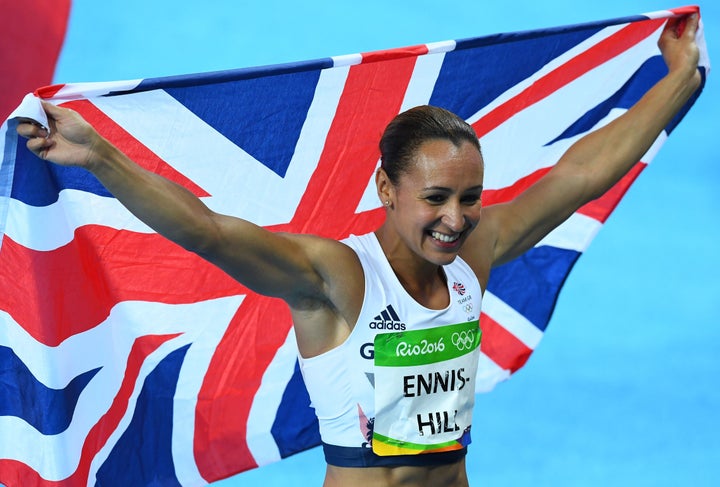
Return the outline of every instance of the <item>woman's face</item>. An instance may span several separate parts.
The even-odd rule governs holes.
[[[408,248],[426,260],[438,265],[443,265],[453,261],[470,233],[476,226],[480,218],[484,166],[481,154],[470,142],[462,142],[458,148],[450,140],[434,139],[425,142],[419,147],[413,164],[407,172],[401,174],[397,185],[392,185],[391,212],[395,229]]]

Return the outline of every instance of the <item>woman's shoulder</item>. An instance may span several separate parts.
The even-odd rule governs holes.
[[[288,238],[295,241],[310,260],[316,272],[318,272],[326,283],[331,286],[343,283],[342,288],[349,287],[355,287],[354,282],[361,286],[363,281],[363,273],[361,264],[356,251],[346,242],[320,236],[308,234],[283,234]]]

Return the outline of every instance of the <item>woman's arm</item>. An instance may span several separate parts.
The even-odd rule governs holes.
[[[311,299],[326,299],[325,290],[328,277],[322,269],[318,270],[313,256],[325,252],[343,252],[341,244],[316,238],[274,234],[248,221],[215,213],[194,195],[182,187],[137,165],[100,135],[74,111],[43,103],[44,108],[49,118],[50,135],[42,128],[30,123],[21,123],[17,129],[19,134],[28,138],[27,147],[43,159],[62,165],[83,167],[93,173],[108,190],[137,217],[160,234],[214,263],[243,284],[259,293],[282,298],[291,303]]]
[[[548,174],[511,202],[489,207],[485,210],[478,237],[494,235],[493,264],[506,262],[528,250],[584,204],[602,195],[609,189],[639,161],[665,127],[684,105],[699,86],[702,79],[697,69],[699,53],[695,38],[698,22],[697,14],[685,18],[675,18],[668,21],[659,41],[659,46],[669,70],[667,75],[650,90],[627,112],[606,126],[584,137],[572,145]]]

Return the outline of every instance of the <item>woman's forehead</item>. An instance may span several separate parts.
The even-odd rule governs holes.
[[[467,143],[467,148],[448,152],[438,151],[432,149],[421,152],[400,176],[398,185],[408,190],[415,191],[444,188],[449,190],[462,192],[483,186],[484,167],[481,155],[471,144]]]
[[[408,168],[409,173],[433,174],[439,176],[445,173],[464,170],[474,173],[478,171],[482,174],[484,164],[481,153],[469,142],[464,141],[456,146],[452,141],[443,139],[434,139],[425,142],[419,146],[413,159],[413,163]]]

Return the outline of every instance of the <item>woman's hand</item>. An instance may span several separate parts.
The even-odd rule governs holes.
[[[658,45],[670,73],[676,73],[687,76],[691,83],[698,87],[701,81],[701,77],[697,68],[699,60],[699,49],[695,41],[699,20],[698,13],[682,17],[677,17],[669,19],[659,40]]]
[[[35,123],[27,121],[21,122],[17,128],[18,134],[28,139],[27,144],[28,149],[41,158],[64,166],[79,166],[91,170],[93,162],[100,158],[100,153],[104,145],[109,145],[78,113],[43,101],[42,105],[48,117],[50,133],[44,128]]]

